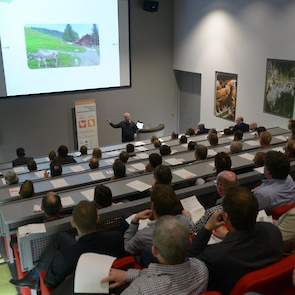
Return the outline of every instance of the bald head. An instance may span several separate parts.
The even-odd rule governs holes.
[[[217,190],[218,194],[223,198],[227,190],[238,185],[238,181],[237,176],[234,172],[230,171],[221,171],[217,176]]]
[[[42,209],[47,216],[50,217],[57,217],[60,212],[62,208],[62,206],[60,196],[53,192],[49,192],[43,197],[42,202]]]
[[[130,113],[126,112],[123,114],[123,116],[125,121],[130,121],[131,120],[131,116]]]
[[[236,124],[241,124],[244,120],[245,119],[241,116],[240,116],[236,118]]]

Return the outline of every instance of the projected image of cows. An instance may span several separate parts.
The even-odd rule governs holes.
[[[99,30],[97,24],[59,24],[57,25],[29,25],[25,26],[25,38],[26,46],[27,62],[29,69],[40,69],[55,68],[72,67],[95,66],[100,65],[100,45]]]
[[[295,61],[278,60],[272,59],[267,59],[266,83],[264,105],[264,111],[272,114],[288,118],[292,118],[293,114],[295,91]]]
[[[237,84],[238,74],[225,73],[221,72],[216,72],[216,79],[215,84],[216,82],[215,97],[215,116],[224,119],[229,120],[234,122],[236,114],[237,94]]]

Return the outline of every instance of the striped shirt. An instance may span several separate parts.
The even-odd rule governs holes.
[[[195,295],[203,293],[207,289],[208,279],[208,270],[204,263],[195,258],[190,258],[189,260],[181,264],[175,265],[163,265],[155,263],[150,264],[147,269],[141,270],[130,269],[127,273],[127,279],[131,284],[121,295],[190,295]]]

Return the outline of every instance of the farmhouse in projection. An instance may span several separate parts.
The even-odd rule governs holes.
[[[100,63],[100,42],[98,26],[95,24],[69,24],[45,25],[25,25],[25,37],[27,57],[27,64],[30,69],[40,69],[55,68],[70,67],[93,66],[98,66]]]

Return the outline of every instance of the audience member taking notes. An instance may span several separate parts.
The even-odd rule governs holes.
[[[17,157],[14,161],[13,159],[12,166],[15,167],[20,166],[27,165],[30,160],[32,160],[32,158],[28,157],[27,158],[25,152],[24,148],[20,147],[19,149],[18,147],[16,151]]]

